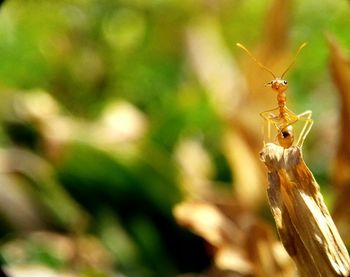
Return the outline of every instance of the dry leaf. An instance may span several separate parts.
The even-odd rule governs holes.
[[[328,42],[330,49],[330,68],[333,80],[339,92],[341,108],[340,139],[333,169],[333,182],[338,188],[346,186],[350,183],[350,146],[349,142],[350,132],[349,125],[350,127],[350,59],[343,51],[334,38],[328,36]]]
[[[340,97],[340,101],[339,102],[341,106],[340,113],[340,129],[338,146],[332,167],[332,184],[335,186],[337,194],[334,211],[334,216],[336,221],[339,225],[341,234],[343,235],[346,242],[350,242],[350,216],[350,205],[348,200],[350,197],[350,146],[349,142],[350,132],[349,125],[350,127],[350,58],[346,55],[333,36],[328,35],[327,38],[330,51],[330,68],[332,77]]]
[[[292,276],[294,268],[286,252],[281,248],[271,232],[270,227],[264,224],[248,211],[242,209],[229,203],[223,203],[217,204],[201,201],[189,201],[177,205],[174,210],[175,217],[178,222],[206,240],[213,248],[213,257],[217,271],[211,276],[221,276],[218,271],[225,276],[224,272],[234,272],[233,276]]]
[[[329,213],[319,189],[319,187],[312,174],[303,161],[301,150],[297,147],[293,147],[286,149],[271,143],[265,146],[261,154],[262,159],[269,171],[268,176],[269,182],[268,195],[271,208],[282,241],[287,251],[296,263],[300,276],[348,276],[350,273],[350,259],[346,248]]]

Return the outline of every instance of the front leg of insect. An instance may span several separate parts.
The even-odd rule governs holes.
[[[270,140],[271,140],[271,124],[273,124],[277,129],[277,125],[279,122],[280,121],[278,113],[276,115],[276,112],[278,112],[278,108],[273,108],[275,109],[268,110],[260,113],[260,115],[267,124],[267,139]],[[264,145],[265,143],[265,125],[266,124],[262,125],[262,130],[264,141]]]
[[[280,116],[271,114],[271,113],[266,116],[263,112],[262,116],[267,123],[268,129],[268,140],[271,140],[271,132],[270,127],[272,124],[275,128],[277,132],[275,139],[282,147],[287,148],[288,148],[293,145],[294,139],[294,133],[293,124],[298,120],[296,114],[294,119],[294,117],[293,116],[293,120],[288,121],[287,122],[285,118],[281,118]]]
[[[276,140],[281,146],[285,148],[289,148],[293,144],[294,140],[294,133],[293,124],[299,121],[299,117],[293,112],[284,106],[282,112],[280,107],[273,109],[260,113],[263,119],[267,122],[268,130],[268,140],[271,140],[271,132],[270,128],[271,124],[275,127],[276,131],[277,131]]]

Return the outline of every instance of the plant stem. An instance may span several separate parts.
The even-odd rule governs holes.
[[[318,185],[311,172],[307,167],[302,157],[302,150],[297,147],[293,147],[286,149],[271,143],[265,146],[260,154],[262,160],[268,168],[268,179],[269,185],[267,191],[270,207],[277,226],[278,231],[283,244],[288,253],[294,261],[296,265],[300,276],[349,276],[350,270],[350,259],[346,248],[331,217],[325,204]]]

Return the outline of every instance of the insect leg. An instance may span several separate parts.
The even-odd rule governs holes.
[[[311,119],[312,113],[312,111],[308,110],[298,115],[298,119],[301,121],[305,121],[305,123],[300,133],[299,138],[297,144],[297,146],[302,147],[303,144],[307,136],[311,129],[313,124],[313,120]]]
[[[267,136],[268,140],[271,140],[271,126],[272,122],[276,127],[276,122],[280,121],[279,120],[278,117],[274,112],[278,111],[279,108],[274,108],[260,113],[260,115],[267,123]],[[263,135],[264,139],[265,140],[265,134],[263,131]],[[265,130],[264,126],[263,125],[263,130]],[[264,142],[265,145],[265,141]]]

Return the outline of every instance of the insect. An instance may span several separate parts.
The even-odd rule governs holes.
[[[265,85],[272,88],[277,94],[278,107],[265,111],[260,113],[261,117],[267,122],[268,128],[268,137],[270,140],[271,124],[277,129],[277,139],[280,145],[284,148],[288,148],[292,146],[294,142],[294,130],[293,125],[298,122],[305,122],[301,130],[296,145],[301,148],[305,140],[313,125],[312,115],[312,111],[309,110],[297,115],[286,107],[286,91],[288,88],[288,82],[283,78],[285,75],[294,64],[300,52],[306,45],[306,43],[301,44],[292,62],[282,74],[281,77],[277,77],[273,72],[256,59],[250,51],[246,47],[239,43],[235,44],[241,48],[263,69],[270,73],[274,79]]]

